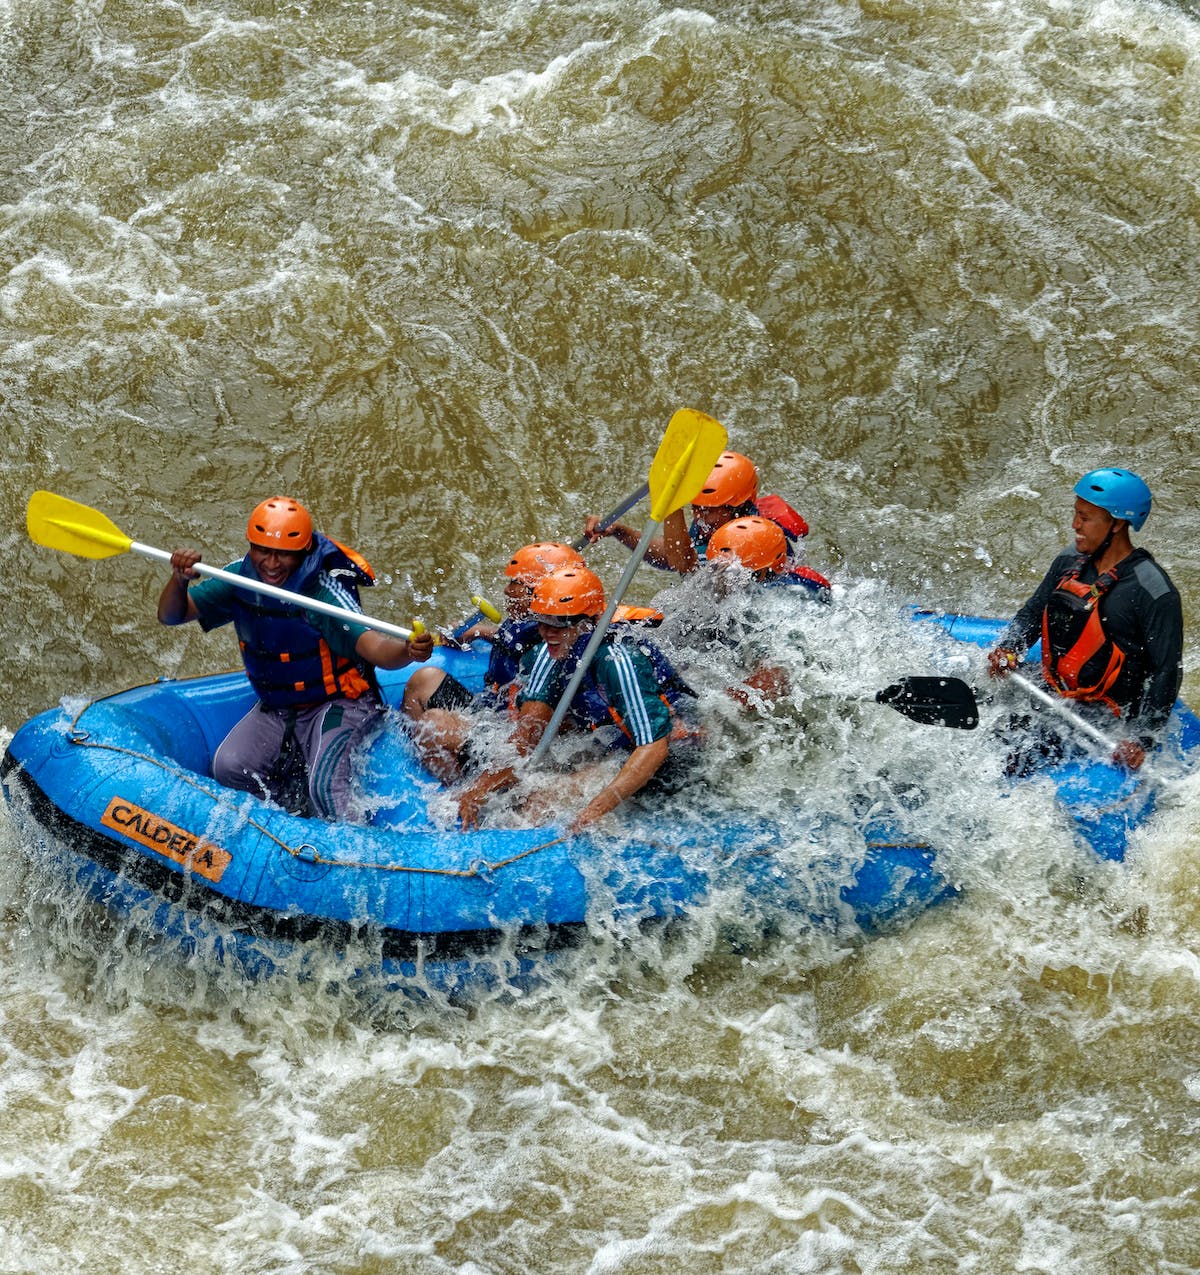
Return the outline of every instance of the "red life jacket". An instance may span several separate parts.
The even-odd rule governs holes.
[[[790,541],[807,536],[809,532],[809,526],[804,518],[781,497],[771,494],[756,499],[754,503],[758,514],[774,522],[782,528]]]
[[[1104,703],[1119,717],[1121,709],[1107,694],[1119,676],[1125,660],[1125,652],[1105,634],[1100,614],[1100,600],[1117,582],[1117,569],[1104,573],[1092,584],[1085,584],[1078,578],[1087,558],[1082,559],[1060,579],[1043,612],[1042,625],[1042,668],[1048,683],[1065,698]]]
[[[819,594],[828,595],[832,589],[832,585],[829,579],[811,567],[800,565],[794,565],[789,568],[789,574],[796,578],[796,582]]]

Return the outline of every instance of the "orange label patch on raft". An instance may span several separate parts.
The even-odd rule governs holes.
[[[215,883],[219,881],[233,857],[226,850],[120,797],[113,797],[101,818],[102,824],[176,862],[186,869]]]

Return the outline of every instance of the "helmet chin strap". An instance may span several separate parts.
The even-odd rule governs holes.
[[[1120,520],[1110,515],[1110,527],[1106,536],[1101,544],[1093,553],[1089,555],[1089,560],[1094,563],[1098,563],[1109,547],[1114,537],[1117,525]]]

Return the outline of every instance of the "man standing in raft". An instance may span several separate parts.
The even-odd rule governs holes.
[[[1183,629],[1181,599],[1170,579],[1147,550],[1133,547],[1129,530],[1140,531],[1151,509],[1151,492],[1143,480],[1128,470],[1109,468],[1086,473],[1074,487],[1074,549],[1060,552],[1034,594],[1020,609],[988,657],[990,675],[1001,678],[1017,666],[1021,656],[1040,636],[1044,679],[1051,690],[1080,705],[1085,716],[1098,726],[1120,719],[1124,734],[1112,760],[1136,770],[1161,737],[1182,682]],[[1043,730],[1032,746],[1009,757],[1009,773],[1026,774],[1040,758],[1052,760],[1064,754],[1063,740]]]
[[[159,597],[158,620],[169,627],[197,620],[205,631],[234,622],[248,678],[260,701],[228,734],[214,755],[213,776],[222,785],[271,797],[290,806],[280,757],[296,742],[307,771],[307,799],[312,812],[327,818],[344,818],[350,803],[350,761],[352,745],[384,710],[373,668],[393,669],[430,658],[433,637],[426,632],[405,641],[209,578],[189,589],[201,553],[181,548],[171,555],[172,575]],[[277,496],[262,502],[251,513],[247,527],[248,553],[227,569],[315,600],[358,611],[358,587],[373,584],[374,577],[365,560],[314,530],[310,513],[292,498]]]

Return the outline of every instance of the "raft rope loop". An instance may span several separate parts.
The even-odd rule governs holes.
[[[254,818],[245,815],[239,805],[224,794],[228,791],[214,784],[218,791],[214,792],[193,772],[167,763],[158,757],[123,746],[92,740],[89,732],[78,725],[83,714],[94,705],[125,691],[90,701],[81,708],[72,719],[68,736],[69,742],[76,746],[100,749],[131,757],[151,764],[206,795],[215,802],[236,815],[298,861],[333,867],[467,878],[484,878],[488,875],[567,840],[567,836],[560,836],[495,862],[478,859],[465,869],[424,867],[338,859],[324,856],[308,843],[292,846]],[[133,689],[160,684],[164,678],[126,689]]]

